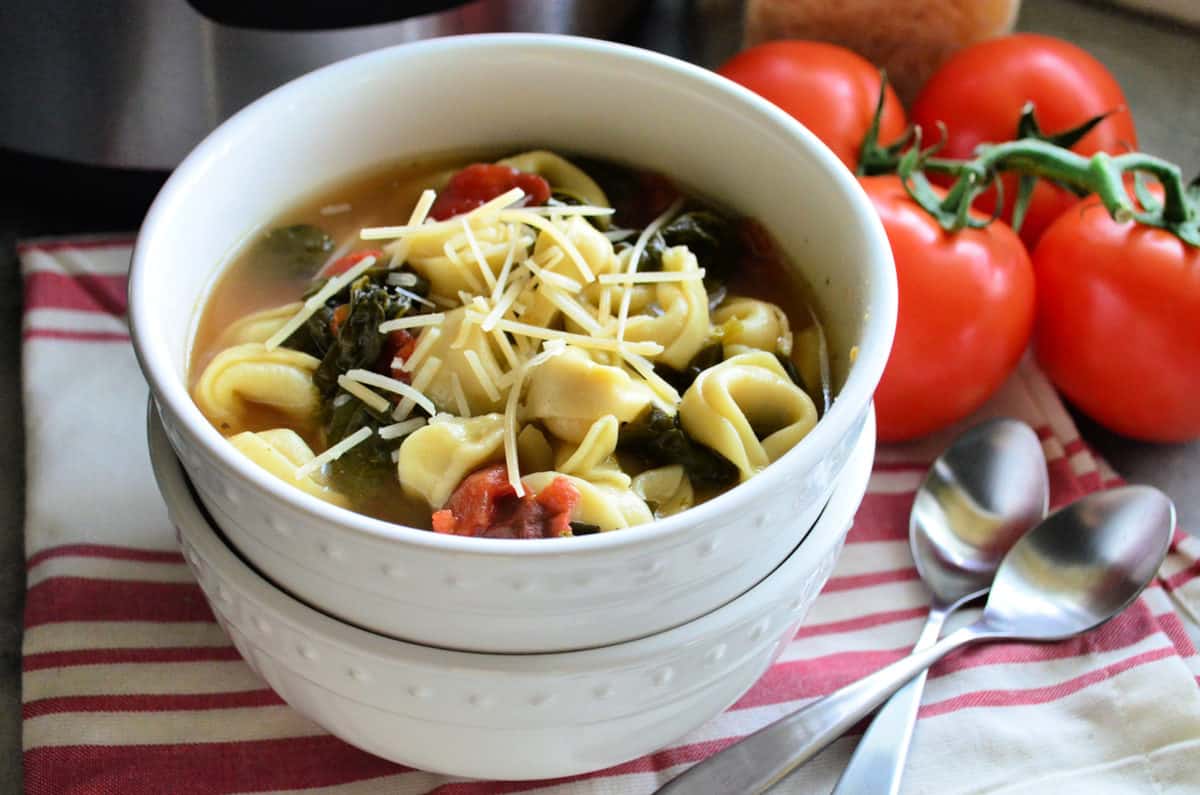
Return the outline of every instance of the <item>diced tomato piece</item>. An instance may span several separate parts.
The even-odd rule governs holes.
[[[334,309],[330,322],[330,330],[334,336],[338,335],[342,326],[348,317],[350,308],[348,304],[342,304]]]
[[[448,500],[445,507],[452,515],[454,526],[453,533],[458,535],[481,536],[495,521],[505,499],[516,500],[516,492],[508,481],[505,466],[499,464],[478,470],[465,478]],[[448,525],[444,517],[441,522]]]
[[[446,186],[438,195],[429,213],[430,217],[436,220],[443,220],[472,210],[516,187],[522,188],[527,195],[525,203],[536,206],[545,204],[551,196],[549,182],[537,175],[520,171],[512,167],[498,164],[476,163],[463,169],[452,176]]]
[[[500,538],[538,538],[567,536],[571,534],[570,525],[571,516],[580,499],[579,491],[564,477],[558,477],[538,495],[527,494],[519,499],[507,478],[505,465],[499,464],[475,471],[461,483],[443,509],[432,514],[434,530],[439,533]]]
[[[389,332],[376,363],[375,371],[384,374],[389,374],[396,379],[410,384],[411,374],[393,366],[393,361],[397,359],[405,360],[411,355],[416,343],[416,339],[408,330],[401,329]]]
[[[319,278],[327,278],[344,273],[364,259],[369,256],[375,256],[378,262],[382,261],[385,255],[383,251],[378,249],[369,249],[348,254],[334,261],[324,268],[319,274]]]

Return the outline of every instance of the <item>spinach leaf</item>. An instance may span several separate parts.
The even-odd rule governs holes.
[[[581,536],[595,534],[601,532],[601,528],[597,525],[573,521],[569,523],[573,536]]]
[[[655,368],[656,373],[669,383],[679,392],[684,392],[704,370],[717,364],[723,360],[723,346],[719,343],[715,343],[700,350],[681,372],[660,363]]]
[[[709,283],[722,284],[729,279],[736,265],[741,248],[738,235],[733,220],[707,208],[682,213],[659,231],[665,248],[686,245],[696,257],[700,266],[706,270],[706,287],[712,290]]]
[[[283,346],[306,353],[317,358],[323,358],[335,341],[330,325],[334,309],[328,306],[324,306],[319,309],[299,328],[282,343]]]
[[[353,500],[369,499],[387,488],[395,485],[396,471],[390,455],[402,440],[385,440],[376,433],[379,427],[392,421],[387,415],[376,412],[357,399],[352,399],[336,407],[328,403],[326,435],[330,447],[363,427],[371,428],[372,435],[329,464],[329,472],[335,488]]]
[[[301,224],[272,229],[264,235],[257,245],[253,256],[262,268],[275,271],[283,276],[312,276],[334,250],[334,240],[317,226]]]
[[[384,347],[386,336],[378,331],[384,321],[406,315],[411,308],[411,299],[364,275],[349,287],[349,312],[340,327],[336,338],[326,351],[314,375],[314,381],[323,399],[330,400],[337,393],[337,377],[354,368],[373,369]]]
[[[618,448],[641,456],[655,466],[678,464],[682,466],[693,484],[698,487],[721,487],[731,484],[737,477],[737,468],[722,456],[691,439],[680,426],[678,416],[671,416],[653,406],[619,430]]]

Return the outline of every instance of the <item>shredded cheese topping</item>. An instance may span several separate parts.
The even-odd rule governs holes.
[[[496,328],[518,335],[518,345],[520,336],[531,337],[544,340],[556,340],[586,348],[610,351],[624,351],[645,356],[655,356],[663,351],[663,345],[652,341],[624,342],[609,338],[595,337],[536,326],[518,321],[500,319],[495,324]],[[468,311],[468,317],[473,316],[481,322],[483,317]]]
[[[265,346],[268,351],[273,350],[283,343],[329,299],[372,267],[376,261],[376,257],[369,254],[345,272],[328,280],[320,290],[304,302],[300,310],[265,342]]]
[[[605,285],[643,283],[659,283],[701,280],[705,277],[706,271],[702,268],[692,271],[625,272],[621,273],[601,274],[598,278],[599,282]]]
[[[651,221],[639,236],[630,254],[626,268],[626,272],[630,274],[635,273],[646,246],[653,235],[672,217],[677,213],[682,206],[683,201],[681,197],[675,201],[662,214]],[[632,296],[632,291],[626,290],[623,295],[619,306],[616,335],[618,340],[623,340]]]
[[[339,385],[344,378],[350,381],[377,387],[397,394],[404,398],[410,398],[414,401],[431,415],[437,411],[434,405],[426,396],[412,386],[398,380],[365,369],[353,369],[344,375],[339,377]],[[391,407],[385,400],[381,411]]]
[[[360,382],[345,375],[339,375],[337,382],[340,388],[357,398],[365,404],[379,412],[385,412],[390,408],[390,404],[386,399],[367,388]]]
[[[440,324],[445,318],[445,313],[430,313],[405,317],[383,322],[379,327],[380,333],[387,333],[398,330]]]
[[[372,432],[369,428],[364,427],[359,429],[308,462],[296,469],[295,478],[299,480],[318,470],[326,464],[336,460],[354,447],[370,437]]]
[[[426,425],[426,418],[418,417],[385,426],[379,428],[378,432],[380,437],[386,440],[391,440],[405,436]]]

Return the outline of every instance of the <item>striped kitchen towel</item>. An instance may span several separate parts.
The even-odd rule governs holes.
[[[143,428],[147,389],[130,349],[125,313],[126,238],[29,242],[19,249],[25,279],[24,390],[28,473],[26,542],[28,575],[23,662],[24,761],[30,793],[197,793],[259,792],[354,793],[647,793],[698,760],[788,711],[904,655],[917,636],[928,601],[906,549],[907,518],[915,487],[951,432],[915,445],[881,448],[869,489],[836,572],[797,635],[765,677],[731,709],[664,750],[607,770],[567,780],[507,784],[454,780],[391,764],[345,745],[291,710],[250,671],[218,628],[180,555],[149,469]],[[997,644],[958,654],[933,670],[903,791],[907,793],[1196,793],[1200,784],[1200,662],[1191,633],[1200,610],[1200,543],[1180,534],[1159,579],[1132,608],[1099,630],[1069,642],[1050,645]],[[1050,385],[1027,361],[981,414],[1022,417],[1037,429],[1044,443],[1057,505],[1117,480],[1083,442]],[[785,782],[780,792],[828,792],[857,740],[848,735]]]

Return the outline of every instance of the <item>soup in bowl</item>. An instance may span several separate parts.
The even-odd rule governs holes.
[[[866,420],[895,326],[895,281],[884,233],[855,180],[818,140],[779,110],[705,70],[637,49],[580,39],[518,35],[452,38],[376,52],[320,70],[268,95],[217,129],[176,171],[149,213],[136,247],[130,287],[135,346],[168,434],[203,502],[238,549],[280,584],[316,607],[371,629],[423,643],[489,651],[545,651],[611,643],[661,630],[703,614],[751,587],[795,549],[827,499]]]

